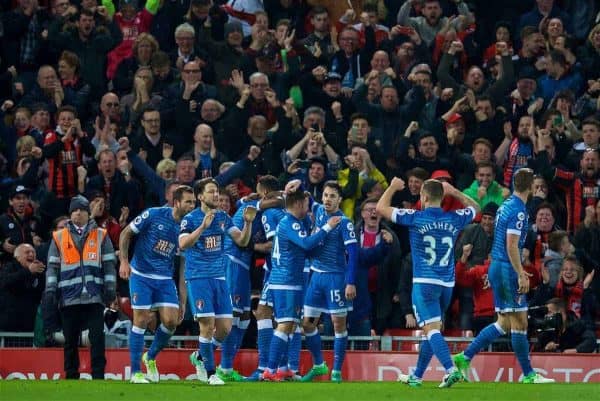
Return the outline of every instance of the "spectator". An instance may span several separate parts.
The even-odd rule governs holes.
[[[372,327],[376,333],[382,333],[385,328],[388,318],[392,311],[392,304],[396,291],[397,284],[399,277],[399,272],[394,263],[400,256],[400,246],[398,239],[388,227],[381,221],[381,217],[375,211],[377,199],[369,198],[360,205],[360,215],[355,228],[360,247],[359,258],[359,269],[357,273],[357,297],[356,306],[349,316],[349,326],[354,335],[370,335]]]
[[[57,129],[46,134],[43,150],[43,157],[48,160],[49,175],[48,182],[49,197],[42,206],[44,214],[48,215],[52,219],[65,213],[71,198],[77,193],[77,184],[78,178],[77,167],[81,166],[84,155],[90,157],[95,156],[95,150],[86,134],[81,128],[80,122],[77,118],[76,110],[70,106],[62,106],[57,112]]]
[[[428,47],[431,47],[435,37],[442,28],[448,24],[449,20],[442,15],[442,9],[439,0],[425,0],[421,10],[422,16],[410,17],[411,9],[417,4],[417,0],[410,0],[405,2],[400,9],[397,16],[397,24],[404,26],[411,26],[418,32],[420,36],[426,43]],[[459,2],[457,8],[460,15],[469,16],[469,11],[467,5],[463,2]],[[458,21],[453,22],[455,28]]]
[[[154,83],[154,78],[150,67],[139,67],[134,75],[133,84],[133,89],[131,93],[123,97],[121,101],[121,107],[123,110],[123,123],[128,125],[135,132],[139,128],[141,115],[147,107],[159,108],[163,98],[155,93],[153,89]]]
[[[131,83],[131,75],[127,74],[127,64],[124,69],[119,71],[118,67],[133,54],[141,64],[147,66],[150,60],[151,54],[149,56],[147,47],[141,50],[139,46],[155,46],[152,50],[156,51],[158,48],[158,43],[147,33],[150,29],[151,22],[159,7],[159,0],[153,0],[146,1],[143,10],[137,12],[137,0],[121,0],[119,6],[119,11],[115,13],[115,7],[112,0],[103,0],[103,4],[108,14],[118,26],[123,35],[123,39],[108,55],[107,77],[112,80],[115,76],[115,72],[125,73],[123,78],[125,82],[122,81],[117,84],[116,90],[127,89],[123,87],[119,87],[122,82],[126,84],[128,77]],[[137,39],[144,35],[143,39],[149,40],[151,43],[143,43]]]
[[[583,90],[583,80],[580,74],[575,70],[571,70],[563,53],[554,50],[549,53],[549,60],[546,67],[546,74],[541,77],[538,82],[539,87],[538,91],[546,103],[549,103],[557,92],[564,89],[569,89],[578,94]]]
[[[66,21],[64,17],[57,18],[50,26],[48,30],[48,37],[50,44],[58,49],[71,51],[84,61],[82,65],[81,76],[85,77],[91,88],[90,99],[99,99],[106,90],[106,77],[105,70],[108,52],[121,42],[123,36],[115,22],[111,22],[107,13],[105,17],[108,23],[106,27],[101,25],[97,29],[93,11],[84,9],[79,12],[74,29],[68,26],[64,27]]]
[[[163,102],[161,106],[161,115],[164,119],[166,124],[178,121],[183,121],[190,120],[200,107],[204,101],[210,98],[215,98],[217,94],[216,88],[203,82],[202,77],[201,62],[194,60],[185,63],[182,69],[182,78],[181,82],[170,85],[165,92]],[[188,148],[192,142],[192,138],[184,136],[181,138],[183,147]]]
[[[64,366],[66,379],[79,379],[79,338],[82,330],[88,327],[91,346],[91,362],[92,378],[103,380],[106,363],[104,337],[104,307],[111,304],[116,298],[116,259],[111,242],[104,229],[99,229],[94,221],[89,219],[90,210],[88,201],[81,196],[76,196],[70,201],[69,210],[71,220],[63,230],[54,232],[48,255],[48,268],[46,274],[45,304],[59,306],[65,339],[64,352]],[[74,264],[81,266],[82,272],[67,268]]]
[[[356,144],[351,147],[350,162],[358,172],[358,183],[356,187],[356,192],[347,194],[341,204],[341,208],[345,215],[352,219],[354,214],[356,203],[362,195],[362,187],[364,182],[368,177],[380,183],[384,190],[387,188],[388,184],[383,174],[377,168],[374,164],[368,151],[363,146]],[[350,167],[339,171],[338,176],[338,180],[341,186],[345,187],[349,182],[351,171]]]
[[[472,320],[462,328],[472,329],[475,335],[488,325],[494,322],[495,316],[493,293],[488,278],[488,271],[491,259],[487,257],[479,263],[469,266],[468,262],[474,245],[467,243],[461,247],[457,246],[457,250],[461,249],[461,255],[455,265],[457,286],[461,289],[470,289],[468,293],[472,298],[470,301],[472,307]],[[460,305],[463,309],[465,306],[464,297]]]
[[[36,246],[41,245],[43,234],[39,219],[35,214],[30,199],[30,191],[22,185],[17,185],[10,190],[9,201],[10,206],[6,212],[0,216],[0,241],[2,244],[1,256],[0,260],[5,262],[11,259],[17,246],[24,243],[28,243]]]
[[[61,86],[64,93],[64,103],[75,107],[80,118],[84,120],[87,115],[88,104],[90,92],[90,87],[83,79],[80,75],[81,66],[80,61],[76,54],[69,51],[63,51],[58,62],[58,71],[60,79],[60,86],[57,82],[56,90],[58,91]]]
[[[140,189],[136,181],[131,176],[129,166],[125,163],[121,162],[117,165],[115,153],[108,149],[100,151],[97,157],[99,174],[89,178],[85,190],[87,194],[96,191],[103,193],[106,199],[106,208],[111,217],[118,218],[119,222],[123,225],[130,220],[140,212]]]
[[[0,330],[12,332],[32,332],[38,308],[45,284],[44,273],[46,269],[44,264],[36,258],[36,251],[32,245],[24,243],[14,249],[14,258],[0,268],[0,303],[3,312],[0,318]]]
[[[550,329],[540,332],[538,336],[538,341],[536,347],[537,351],[556,352],[567,354],[582,353],[594,353],[596,350],[596,336],[593,330],[587,328],[585,322],[579,319],[575,313],[568,309],[564,300],[560,298],[552,298],[546,303],[547,311],[545,318],[546,321],[553,325]]]
[[[337,30],[330,26],[330,18],[328,9],[321,6],[315,6],[310,13],[311,17],[310,21],[314,30],[301,42],[314,57],[309,59],[309,63],[312,63],[311,68],[321,65],[328,65],[329,61],[333,54],[339,50],[339,46],[335,39],[337,39]],[[334,32],[333,37],[329,32]]]
[[[554,297],[561,298],[566,304],[566,309],[574,314],[579,318],[585,321],[592,328],[595,315],[595,304],[596,300],[590,285],[594,277],[595,269],[585,274],[576,257],[571,255],[564,258],[558,281],[555,288],[549,285],[550,278],[550,274],[547,268],[543,265],[541,270],[542,278],[542,284],[536,289],[532,303],[534,305],[543,305],[550,299]]]
[[[549,244],[549,237],[551,233],[560,230],[556,224],[556,210],[550,203],[541,203],[536,211],[534,222],[529,228],[526,239],[524,250],[524,259],[528,259],[538,270],[542,263]]]
[[[550,19],[554,17],[557,17],[566,22],[567,30],[571,32],[572,30],[569,16],[556,4],[554,0],[536,0],[536,4],[531,11],[521,16],[519,23],[519,29],[522,29],[527,26],[532,26],[537,27],[543,19]]]
[[[455,256],[457,260],[463,257],[462,250],[465,245],[470,245],[469,256],[464,261],[468,268],[478,265],[484,264],[490,253],[493,241],[495,228],[495,218],[499,206],[495,203],[491,202],[484,205],[482,209],[480,221],[476,223],[469,224],[464,230],[455,247]]]
[[[475,175],[475,179],[472,183],[471,186],[464,190],[463,193],[478,202],[481,208],[489,203],[494,203],[499,206],[510,195],[510,191],[502,186],[494,180],[495,174],[493,163],[484,161],[477,164]]]
[[[152,56],[150,64],[154,77],[154,84],[153,86],[154,94],[162,94],[169,86],[175,82],[175,79],[178,75],[178,71],[172,67],[169,57],[165,52],[158,50]]]
[[[141,32],[134,40],[131,48],[132,56],[124,59],[119,63],[113,78],[113,86],[115,91],[122,96],[134,89],[135,75],[136,71],[141,67],[150,67],[153,57],[159,50],[159,45],[155,38],[147,32]]]
[[[512,129],[507,123],[504,129],[504,138],[502,142],[495,152],[496,163],[504,169],[504,178],[502,184],[512,190],[513,176],[521,167],[527,167],[527,163],[528,159],[532,158],[537,149],[537,140],[535,140],[536,133],[534,120],[531,116],[525,115],[520,118],[517,130],[517,134],[513,139]]]
[[[588,35],[584,46],[579,47],[577,57],[581,64],[583,69],[584,78],[587,80],[597,80],[600,76],[600,24],[596,24],[591,30]]]
[[[30,108],[35,103],[41,103],[45,104],[50,112],[54,114],[58,108],[62,106],[65,101],[65,93],[57,76],[56,72],[52,66],[45,65],[40,67],[37,74],[37,81],[25,95],[21,100],[20,105]]]
[[[549,165],[547,152],[543,151],[539,152],[538,157],[543,167],[542,171],[545,176],[554,183],[557,188],[561,189],[565,192],[567,215],[567,231],[572,232],[576,231],[583,221],[585,213],[585,206],[594,206],[600,198],[600,190],[598,182],[598,177],[600,173],[600,154],[598,150],[590,150],[584,152],[583,156],[580,162],[580,171],[577,173],[570,172],[559,168],[553,168]]]
[[[564,258],[569,255],[574,253],[575,249],[569,240],[568,233],[565,231],[560,230],[549,233],[548,237],[548,246],[544,254],[543,263],[549,274],[549,279],[548,284],[552,287],[556,287],[559,277]]]
[[[224,154],[219,151],[214,143],[213,132],[212,128],[206,124],[199,124],[196,128],[194,135],[194,141],[193,152],[196,165],[196,178],[216,177],[218,174],[219,166],[227,160]]]
[[[132,148],[137,152],[142,151],[146,154],[145,161],[154,170],[157,164],[162,158],[164,143],[174,147],[176,142],[174,138],[171,137],[170,133],[164,132],[161,125],[161,116],[158,109],[149,106],[142,111],[142,116],[141,120],[142,130],[132,139]]]
[[[359,46],[359,34],[354,28],[345,28],[340,32],[339,37],[340,50],[335,53],[330,61],[329,70],[338,74],[341,76],[341,83],[344,93],[351,94],[357,80],[370,70],[370,65],[369,63],[376,48],[375,35],[373,27],[369,18],[363,21],[364,28],[365,42],[364,48]]]

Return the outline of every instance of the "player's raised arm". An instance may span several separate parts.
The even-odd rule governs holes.
[[[474,207],[476,214],[480,212],[480,207],[478,203],[470,197],[466,195],[447,182],[442,182],[443,187],[444,191],[444,195],[448,195],[453,197],[462,203],[466,207]]]
[[[215,210],[211,210],[206,213],[202,222],[197,228],[190,231],[189,221],[185,217],[181,223],[181,232],[179,236],[178,244],[180,249],[183,250],[187,249],[193,246],[196,242],[200,236],[212,223],[215,217]]]
[[[405,185],[404,181],[398,177],[394,177],[390,185],[385,191],[379,200],[376,206],[376,211],[383,217],[390,221],[393,221],[393,213],[395,208],[391,206],[392,197],[396,192],[404,189]]]
[[[252,228],[252,222],[256,216],[257,210],[255,207],[249,206],[245,208],[243,213],[244,223],[242,230],[236,229],[238,228],[233,228],[229,233],[234,242],[240,247],[246,247],[250,240]]]

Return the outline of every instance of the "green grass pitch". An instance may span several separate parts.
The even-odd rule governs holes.
[[[373,401],[379,400],[426,401],[434,400],[447,401],[505,401],[531,400],[536,401],[563,401],[567,400],[600,401],[600,384],[567,384],[525,385],[513,383],[459,383],[449,389],[437,389],[438,382],[427,382],[420,388],[410,388],[399,383],[382,382],[310,383],[232,383],[219,387],[212,387],[196,382],[174,382],[164,381],[159,384],[133,385],[127,382],[105,381],[15,381],[0,381],[0,400],[5,401],[94,401],[98,400],[107,401],[148,401],[152,400],[167,401],[207,401],[211,400],[228,401],[244,401],[248,400],[267,401],[326,401],[330,400],[341,401],[350,400]]]

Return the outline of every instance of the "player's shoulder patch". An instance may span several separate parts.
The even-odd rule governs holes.
[[[267,221],[267,217],[266,215],[262,215],[261,220],[261,221],[264,225]]]
[[[149,210],[147,210],[143,212],[141,216],[143,217],[141,218],[146,218],[148,217],[150,213]]]
[[[134,224],[138,225],[142,222],[142,218],[141,216],[137,216],[134,220]]]
[[[353,221],[348,221],[346,225],[347,230],[350,231],[354,231],[354,226],[352,222]]]
[[[301,225],[297,222],[294,222],[292,225],[292,229],[296,230],[300,230],[301,229]]]
[[[400,208],[402,209],[398,209],[398,213],[399,215],[403,215],[408,214],[406,215],[411,215],[415,213],[415,210],[413,209],[406,209]]]
[[[521,221],[525,220],[525,213],[523,212],[519,212],[517,215],[517,219]]]

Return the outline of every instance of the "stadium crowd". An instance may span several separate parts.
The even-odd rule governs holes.
[[[118,253],[120,232],[147,207],[173,205],[173,193],[179,184],[191,185],[198,179],[214,177],[219,185],[219,207],[232,216],[240,199],[253,195],[260,176],[277,176],[281,188],[295,178],[319,201],[326,181],[337,180],[343,191],[342,211],[355,223],[360,248],[370,248],[383,241],[381,228],[392,231],[393,240],[382,263],[360,267],[352,320],[379,335],[392,328],[417,328],[411,300],[411,255],[406,227],[388,227],[374,207],[393,177],[402,177],[407,187],[394,196],[392,206],[418,209],[421,185],[429,178],[448,181],[479,203],[482,211],[476,222],[466,227],[455,248],[457,286],[445,326],[477,332],[495,319],[487,273],[497,208],[511,193],[514,172],[528,166],[536,173],[528,208],[531,223],[523,258],[531,279],[530,304],[538,306],[539,349],[551,352],[596,352],[595,331],[600,318],[600,6],[595,0],[406,0],[327,0],[146,0],[101,0],[2,1],[0,33],[0,207],[5,211],[0,217],[0,331],[42,331],[40,306],[54,232],[72,219],[71,201],[77,194],[87,198],[90,218],[107,231],[112,246]],[[129,329],[121,309],[127,311],[129,288],[118,278],[116,293],[103,294],[106,334]],[[253,240],[252,289],[260,291],[264,254]],[[178,328],[179,334],[198,334],[190,313]],[[445,211],[464,207],[453,197],[443,201]],[[45,332],[59,329],[47,318]]]

